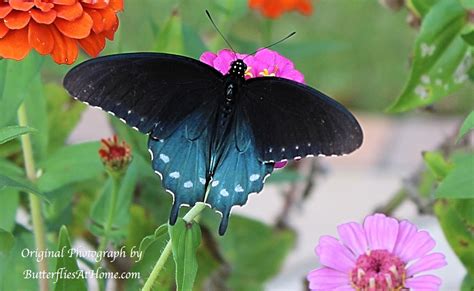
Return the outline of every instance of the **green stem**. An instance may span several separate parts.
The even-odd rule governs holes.
[[[99,254],[105,251],[110,240],[110,233],[112,230],[114,217],[115,215],[118,197],[118,193],[120,188],[121,175],[114,173],[109,173],[109,177],[111,177],[113,185],[109,211],[107,219],[104,228],[104,234],[101,238],[97,251]],[[98,279],[99,290],[105,290],[105,284],[104,280]],[[98,271],[102,261],[96,262],[95,269]]]
[[[29,192],[29,197],[31,213],[31,217],[33,226],[33,232],[35,241],[35,245],[38,252],[44,253],[46,249],[45,227],[41,211],[42,206],[40,198]],[[35,182],[37,178],[31,140],[29,133],[21,136],[22,149],[24,160],[24,164],[27,176],[30,181]],[[25,104],[23,102],[18,111],[18,122],[20,126],[28,126],[28,122]],[[47,273],[48,269],[46,257],[38,263],[38,271]],[[39,279],[40,291],[47,291],[49,287],[46,277]]]
[[[406,200],[408,195],[406,191],[402,189],[398,192],[384,205],[376,208],[375,212],[379,213],[383,213],[389,216],[392,215],[395,210]]]
[[[154,267],[143,287],[142,291],[150,291],[159,274],[163,268],[165,264],[172,252],[172,243],[170,239],[166,245]],[[188,223],[192,222],[206,207],[206,204],[202,203],[198,203],[182,218]],[[209,187],[205,194],[206,198],[209,191]]]

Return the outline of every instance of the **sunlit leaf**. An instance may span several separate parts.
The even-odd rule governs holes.
[[[39,168],[42,173],[38,179],[38,187],[44,192],[50,192],[74,182],[83,181],[94,178],[102,174],[104,170],[103,166],[99,158],[98,153],[100,146],[98,142],[91,142],[64,147],[55,153],[51,155],[44,161],[39,164]]]
[[[1,144],[5,143],[22,135],[34,132],[36,131],[35,129],[30,127],[16,126],[7,126],[9,127],[0,128],[0,144]]]
[[[400,112],[428,105],[459,89],[468,78],[468,72],[472,65],[472,50],[460,36],[462,30],[466,22],[466,12],[457,0],[442,0],[431,8],[422,23],[420,32],[416,40],[412,69],[408,80],[402,93],[388,110],[392,112]]]
[[[2,108],[2,113],[0,116],[0,128],[10,123],[14,120],[20,105],[26,96],[27,92],[24,88],[29,88],[31,82],[36,76],[39,71],[44,58],[36,53],[30,53],[29,56],[20,62],[14,60],[2,59],[0,61],[0,108]]]
[[[64,252],[64,255],[57,258],[56,269],[57,272],[65,272],[69,274],[74,274],[77,276],[79,273],[79,268],[75,257],[68,255],[71,249],[71,243],[67,229],[65,226],[62,226],[60,230],[58,242],[58,251]],[[77,290],[78,291],[87,290],[86,282],[84,278],[76,277],[74,278],[60,277],[55,285],[55,291]]]
[[[474,181],[473,177],[474,169],[474,154],[468,154],[454,158],[454,166],[447,176],[443,180],[437,189],[435,194],[437,198],[466,198],[474,199]]]
[[[418,16],[422,18],[426,15],[433,5],[437,3],[440,0],[408,0],[407,2],[407,6]]]
[[[47,201],[49,201],[49,199],[44,193],[39,190],[36,186],[26,179],[18,177],[9,177],[2,174],[0,174],[0,190],[4,189],[5,188],[12,188],[21,190],[30,193],[34,194]]]
[[[169,232],[172,244],[172,250],[175,263],[176,275],[175,277],[178,290],[189,291],[193,290],[194,283],[198,269],[197,254],[197,250],[201,242],[201,231],[200,226],[196,223],[188,223],[181,218],[179,218],[175,225],[169,227]]]
[[[458,135],[457,140],[458,141],[464,137],[467,133],[473,129],[474,129],[474,111],[471,111],[471,112],[468,116],[464,121],[462,125]]]
[[[467,273],[463,280],[461,287],[461,291],[470,291],[474,290],[474,275],[468,274]]]

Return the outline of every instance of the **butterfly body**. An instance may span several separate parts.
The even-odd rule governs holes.
[[[99,107],[113,114],[131,126],[148,135],[153,168],[162,178],[162,185],[175,197],[169,220],[172,224],[176,221],[180,207],[184,205],[191,206],[198,202],[206,202],[223,215],[218,233],[223,234],[227,226],[231,208],[236,205],[244,205],[250,193],[261,192],[265,180],[273,170],[274,162],[314,155],[340,155],[352,152],[362,144],[362,130],[352,114],[341,105],[324,94],[308,86],[277,77],[262,77],[246,80],[245,75],[247,67],[243,59],[232,61],[227,74],[222,74],[208,65],[187,57],[156,53],[132,53],[93,59],[77,66],[66,75],[64,85],[71,95],[88,104]]]

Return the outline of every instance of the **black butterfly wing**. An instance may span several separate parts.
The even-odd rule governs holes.
[[[223,75],[211,67],[199,61],[187,57],[175,55],[158,53],[130,53],[101,57],[84,62],[69,71],[64,80],[64,86],[72,96],[86,103],[100,108],[119,117],[129,125],[155,138],[165,138],[175,131],[181,121],[201,105],[211,102],[219,90],[223,92]]]
[[[308,86],[286,79],[274,77],[263,77],[247,80],[243,86],[241,105],[246,114],[251,126],[261,161],[269,162],[299,158],[314,155],[341,155],[350,153],[361,146],[363,138],[362,130],[356,119],[347,109],[337,102],[324,94]]]

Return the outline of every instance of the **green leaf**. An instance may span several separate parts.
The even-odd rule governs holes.
[[[173,257],[175,262],[177,290],[184,290],[182,291],[192,290],[198,269],[198,265],[196,253],[201,241],[201,231],[200,226],[196,223],[188,223],[181,218],[180,217],[174,226],[169,226],[169,233],[172,244]]]
[[[461,4],[463,5],[466,10],[470,10],[474,9],[474,0],[460,0]]]
[[[474,129],[474,111],[471,111],[471,112],[468,116],[464,121],[459,132],[459,134],[457,138],[457,142],[464,137],[467,133],[473,129]]]
[[[473,31],[467,32],[461,35],[465,42],[471,46],[474,46],[474,30],[471,30]]]
[[[75,290],[79,291],[83,290],[87,290],[86,282],[84,277],[80,277],[80,270],[77,263],[76,259],[73,255],[72,257],[68,255],[71,249],[71,243],[68,232],[66,226],[62,226],[59,234],[58,245],[58,252],[61,252],[62,255],[57,258],[56,269],[57,272],[64,272],[67,274],[73,275],[73,278],[60,277],[56,283],[54,291],[69,290]]]
[[[474,261],[472,257],[474,253],[474,234],[471,229],[474,229],[474,223],[472,220],[472,215],[470,213],[471,219],[465,216],[463,211],[459,211],[463,207],[467,207],[464,209],[469,209],[471,213],[474,208],[474,199],[439,199],[434,206],[434,211],[438,219],[445,236],[451,247],[471,275],[474,276]]]
[[[16,219],[16,214],[19,204],[19,190],[12,188],[8,188],[0,190],[0,228],[1,228],[7,231],[12,231],[15,225]]]
[[[52,155],[49,156],[48,159],[40,163],[39,168],[41,170],[41,174],[38,180],[38,187],[44,192],[50,192],[58,189],[72,183],[83,181],[94,178],[101,175],[104,171],[103,166],[99,158],[98,151],[100,147],[99,143],[95,142],[85,143],[64,147]]]
[[[446,177],[441,183],[437,189],[435,195],[438,198],[469,198],[474,199],[474,179],[472,179],[474,171],[474,154],[468,154],[454,158],[454,167],[449,173]]]
[[[29,250],[36,250],[35,246],[33,234],[25,229],[13,232],[15,239],[13,247],[7,255],[8,256],[0,258],[0,290],[39,290],[38,281],[32,278],[37,269],[37,264],[34,255],[26,255],[22,256],[22,251],[26,249]]]
[[[14,139],[22,135],[29,133],[35,132],[36,130],[32,128],[28,127],[16,126],[7,126],[9,127],[0,128],[0,144],[2,144]]]
[[[43,83],[39,74],[30,82],[24,102],[26,108],[27,117],[28,121],[28,125],[38,130],[38,134],[31,135],[31,139],[34,153],[35,160],[39,161],[45,159],[47,156],[47,150],[49,133],[48,129],[47,118],[48,114],[47,109]]]
[[[437,3],[440,0],[408,0],[407,2],[407,6],[418,16],[422,18],[426,15],[433,5]]]
[[[136,162],[132,161],[127,170],[127,171],[121,180],[117,196],[116,207],[114,214],[112,228],[112,232],[108,235],[114,238],[122,237],[126,234],[130,216],[130,207],[138,176]],[[106,235],[104,232],[106,223],[109,218],[109,213],[111,205],[111,200],[113,188],[113,183],[112,178],[109,178],[100,196],[93,204],[90,214],[90,218],[93,222],[90,226],[91,232],[98,236]]]
[[[461,287],[461,291],[470,291],[474,290],[474,275],[466,274],[466,275],[463,280]]]
[[[467,73],[472,65],[472,51],[460,36],[462,30],[466,22],[466,12],[457,0],[441,0],[431,8],[422,23],[420,32],[416,40],[413,63],[409,78],[402,93],[388,110],[392,112],[400,112],[429,105],[445,96],[459,89],[468,78]]]
[[[157,228],[153,234],[145,237],[142,240],[139,247],[139,250],[144,253],[148,248],[151,244],[152,244],[157,240],[163,238],[163,235],[167,237],[168,231],[168,224],[163,224]]]
[[[214,233],[213,234],[220,252],[224,260],[231,266],[232,266],[227,283],[228,287],[235,291],[254,290],[263,290],[265,282],[275,276],[279,271],[287,255],[294,245],[296,237],[293,231],[285,229],[274,229],[258,221],[236,215],[232,215],[226,235],[221,237]],[[217,220],[214,215],[210,218],[209,211],[205,213],[201,220],[208,225],[210,229],[217,229]]]
[[[143,247],[142,259],[132,267],[132,272],[140,272],[141,276],[141,280],[127,280],[127,290],[140,290],[143,286],[144,283],[143,278],[148,278],[156,262],[160,256],[162,251],[166,245],[169,237],[165,228],[165,232],[156,230],[154,234],[158,234],[155,238],[147,243],[147,247]],[[153,290],[174,290],[174,265],[172,260],[168,259],[156,281]]]
[[[9,177],[2,174],[0,174],[0,191],[4,188],[12,188],[17,189],[34,194],[45,200],[49,202],[49,198],[42,192],[33,184],[29,181],[23,178],[17,177]]]
[[[442,180],[446,177],[449,172],[453,167],[453,165],[447,162],[444,158],[441,152],[424,152],[423,155],[424,160],[429,170],[433,173],[437,180],[441,181]]]
[[[0,258],[4,259],[9,253],[13,247],[15,242],[13,235],[9,232],[1,228],[0,229]]]
[[[13,122],[17,113],[18,108],[28,93],[28,91],[24,88],[29,88],[31,81],[37,76],[44,58],[42,58],[38,53],[30,53],[30,55],[21,61],[2,59],[0,61],[0,108],[2,108],[2,113],[0,116],[0,127],[2,127]]]

